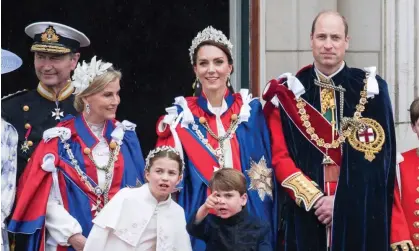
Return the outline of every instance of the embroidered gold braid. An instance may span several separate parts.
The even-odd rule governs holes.
[[[417,248],[413,249],[414,246],[412,241],[410,240],[404,240],[399,242],[393,243],[391,244],[391,248],[393,251],[404,250],[418,250],[416,249]],[[402,249],[399,249],[400,248]]]
[[[60,46],[51,45],[39,44],[35,44],[37,45],[32,45],[31,50],[34,51],[43,52],[47,52],[61,54],[69,53],[71,50],[68,48],[67,48]]]
[[[339,147],[346,139],[351,134],[354,129],[352,126],[350,126],[341,132],[337,140],[333,140],[331,143],[327,143],[324,139],[319,137],[315,132],[315,128],[311,124],[309,120],[309,116],[306,112],[305,108],[306,104],[302,98],[297,98],[297,103],[296,105],[299,110],[298,112],[302,121],[303,125],[306,129],[307,134],[309,135],[312,140],[316,142],[317,146],[326,148],[327,149],[332,148],[334,149]],[[367,103],[367,88],[366,79],[364,79],[364,87],[360,94],[361,97],[358,105],[356,105],[356,110],[354,113],[353,119],[356,121],[361,117],[361,113],[365,110],[365,106]]]
[[[317,184],[311,181],[300,172],[298,172],[291,175],[284,180],[281,184],[284,188],[287,188],[292,190],[296,199],[296,203],[301,207],[301,201],[304,205],[306,211],[310,211],[313,206],[318,199],[323,196],[323,193],[318,189]]]
[[[321,112],[323,115],[326,114],[327,110],[330,109],[335,109],[336,107],[335,105],[334,90],[325,88],[321,90]]]

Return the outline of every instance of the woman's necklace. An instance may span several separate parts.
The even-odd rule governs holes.
[[[65,141],[64,146],[69,157],[71,162],[79,176],[82,182],[87,186],[89,190],[97,196],[96,201],[91,210],[96,211],[95,216],[101,209],[102,197],[103,195],[103,205],[107,204],[109,200],[109,192],[113,175],[114,164],[117,159],[120,150],[120,146],[113,141],[109,145],[110,150],[111,148],[109,159],[107,164],[104,168],[99,167],[93,159],[90,148],[85,148],[83,151],[89,158],[97,169],[105,171],[105,183],[103,187],[98,184],[95,186],[92,185],[87,174],[82,171],[71,149],[69,144]],[[91,129],[89,124],[86,119],[86,121],[90,129]],[[100,132],[102,132],[104,126],[103,126]]]

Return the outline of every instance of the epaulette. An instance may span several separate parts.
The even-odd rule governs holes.
[[[27,92],[28,91],[27,89],[23,89],[11,94],[9,94],[1,98],[1,102],[2,101],[9,99],[9,98],[21,95]]]

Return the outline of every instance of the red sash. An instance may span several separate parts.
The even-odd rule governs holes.
[[[311,139],[310,135],[306,132],[306,128],[303,126],[303,122],[300,117],[299,110],[297,107],[297,101],[295,96],[292,91],[288,90],[285,85],[278,85],[276,92],[280,104],[286,114],[289,118],[299,130],[305,138],[309,141],[321,152],[326,156],[326,149],[317,145],[316,141]],[[315,130],[315,132],[319,137],[324,139],[326,143],[332,143],[332,134],[331,136],[332,127],[330,123],[313,107],[307,102],[304,100],[302,101],[306,104],[305,106],[306,114],[309,115],[309,121]],[[340,148],[329,148],[327,154],[337,166],[341,167],[341,153]],[[336,134],[335,139],[336,141],[338,137]]]
[[[194,136],[192,132],[185,128],[183,128],[179,125],[176,129],[183,147],[189,159],[204,179],[203,181],[208,185],[209,182],[212,176],[214,171],[214,167],[219,168],[219,164],[216,158],[199,140]]]

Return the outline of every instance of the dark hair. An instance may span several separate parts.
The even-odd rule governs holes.
[[[212,192],[213,191],[231,191],[233,190],[238,191],[240,195],[241,195],[245,194],[247,189],[246,179],[243,173],[233,168],[222,168],[214,173],[210,181],[209,186]]]
[[[218,48],[223,51],[226,55],[228,60],[228,65],[232,65],[232,69],[231,73],[233,73],[234,72],[233,59],[231,54],[228,48],[224,45],[218,42],[211,40],[206,40],[208,41],[204,41],[197,46],[194,51],[192,59],[193,62],[193,66],[196,66],[197,62],[197,55],[200,48],[207,45],[214,46]],[[194,83],[194,96],[198,96],[201,95],[202,91],[202,85],[201,83],[197,89]],[[231,93],[234,93],[234,90],[232,86],[227,87]]]
[[[411,124],[412,126],[416,124],[416,123],[419,118],[419,98],[415,98],[415,100],[411,103],[409,111],[410,111],[410,116]]]
[[[179,154],[178,154],[171,150],[163,150],[154,154],[149,160],[149,164],[147,167],[146,171],[150,172],[151,167],[157,159],[166,157],[177,162],[179,167],[179,175],[182,175],[183,163],[182,159]]]
[[[228,48],[224,45],[218,42],[211,40],[201,42],[195,49],[194,52],[192,59],[193,59],[193,65],[196,66],[197,60],[197,53],[202,46],[209,45],[214,46],[218,48],[223,51],[226,55],[228,60],[228,64],[233,65],[233,59],[231,54]]]
[[[315,30],[315,26],[319,17],[325,14],[334,14],[340,17],[341,18],[344,25],[345,31],[345,37],[348,36],[348,24],[346,18],[338,12],[329,10],[325,10],[327,11],[323,11],[318,14],[317,15],[313,21],[312,23],[311,34],[312,35],[314,34]]]

